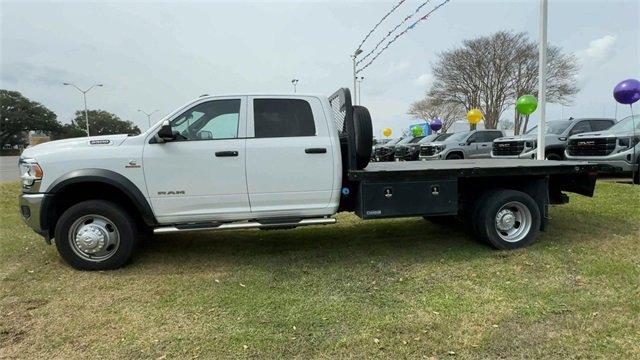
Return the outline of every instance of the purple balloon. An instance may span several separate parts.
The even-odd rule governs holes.
[[[438,118],[434,118],[430,123],[430,127],[432,131],[437,131],[441,129],[443,124],[442,125],[442,120]]]
[[[616,101],[622,104],[632,104],[640,100],[640,81],[633,79],[627,79],[617,84],[613,90],[613,94]]]

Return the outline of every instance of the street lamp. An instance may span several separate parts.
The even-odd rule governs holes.
[[[104,85],[102,84],[95,84],[85,90],[80,89],[79,87],[71,83],[64,82],[62,85],[67,86],[71,86],[81,93],[82,93],[84,102],[85,113],[85,117],[87,129],[87,134],[88,138],[90,136],[89,125],[88,111],[87,108],[86,95],[89,91],[95,87],[101,87]]]
[[[146,112],[140,109],[138,109],[138,112],[141,112],[147,116],[148,122],[148,126],[150,129],[151,125],[150,120],[151,115],[160,110],[157,109],[149,113]]]
[[[357,103],[356,98],[357,93],[356,88],[357,75],[356,70],[356,60],[357,56],[361,54],[363,51],[362,49],[358,48],[351,57],[352,57],[353,61],[353,85],[354,93],[353,97],[355,103],[356,101]]]
[[[294,91],[295,94],[297,91],[297,84],[299,81],[299,79],[295,79],[295,78],[291,80],[291,83],[293,87]]]
[[[364,79],[365,78],[361,76],[356,78],[358,85],[358,96],[357,103],[361,105],[362,104],[361,99],[361,95],[362,91],[361,89],[362,83]]]

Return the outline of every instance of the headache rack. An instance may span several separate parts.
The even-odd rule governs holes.
[[[341,88],[328,97],[335,125],[339,134],[343,159],[344,160],[344,154],[347,154],[346,163],[343,161],[343,166],[346,165],[346,170],[353,170],[357,169],[357,163],[355,149],[355,134],[353,120],[353,110],[350,92],[349,88]]]

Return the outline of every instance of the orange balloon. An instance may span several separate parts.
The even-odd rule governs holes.
[[[483,115],[481,111],[479,109],[475,108],[468,111],[467,116],[468,122],[471,124],[477,124],[483,119]]]

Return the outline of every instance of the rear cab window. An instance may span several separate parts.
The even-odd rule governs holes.
[[[312,108],[309,102],[303,99],[267,98],[257,98],[253,100],[254,133],[256,138],[291,137],[317,136],[315,121]]]

